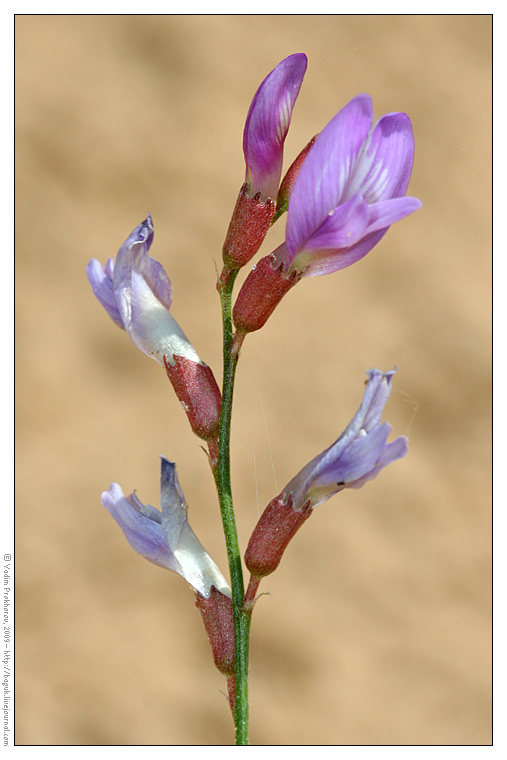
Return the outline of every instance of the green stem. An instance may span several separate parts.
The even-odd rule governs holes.
[[[221,299],[223,327],[223,380],[218,462],[214,474],[219,499],[227,551],[231,581],[235,640],[235,699],[234,716],[236,745],[248,745],[248,687],[249,635],[251,612],[243,610],[243,603],[245,590],[237,530],[232,497],[230,469],[230,441],[231,419],[235,374],[241,341],[233,337],[231,301],[233,285],[237,275],[237,271],[224,271],[217,287]]]

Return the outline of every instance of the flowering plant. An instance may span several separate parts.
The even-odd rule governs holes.
[[[284,143],[307,66],[305,54],[293,54],[282,61],[261,83],[248,110],[243,139],[246,172],[223,245],[223,268],[216,285],[221,301],[223,332],[223,375],[221,391],[214,377],[171,314],[172,284],[162,265],[149,255],[155,230],[150,216],[135,228],[117,252],[104,266],[92,258],[86,271],[96,297],[117,326],[126,331],[135,346],[163,366],[195,434],[207,443],[210,466],[216,485],[229,564],[230,585],[188,525],[187,506],[172,462],[161,457],[161,510],[143,504],[134,492],[127,497],[115,482],[102,495],[102,503],[121,528],[132,549],[152,563],[181,575],[193,590],[217,668],[226,676],[237,745],[248,744],[248,682],[250,622],[261,580],[276,569],[289,542],[317,506],[344,489],[361,487],[389,464],[407,453],[407,439],[402,436],[387,443],[391,428],[382,418],[395,371],[369,370],[362,403],[347,428],[333,444],[305,465],[267,506],[253,530],[244,557],[251,579],[245,588],[230,480],[230,428],[236,367],[246,334],[261,328],[287,292],[304,278],[334,273],[366,257],[386,233],[390,225],[418,209],[420,201],[406,195],[414,158],[414,139],[410,120],[405,113],[388,113],[373,126],[372,98],[365,94],[355,97],[306,145],[282,179]],[[239,270],[254,258],[271,226],[287,211],[285,241],[253,266],[232,307],[233,288]]]

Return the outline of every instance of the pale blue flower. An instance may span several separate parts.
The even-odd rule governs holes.
[[[144,505],[134,493],[126,497],[118,483],[112,483],[108,491],[103,492],[101,498],[103,505],[120,526],[130,546],[139,554],[151,562],[181,575],[196,591],[206,598],[210,596],[212,586],[230,598],[231,591],[223,575],[197,538],[189,525],[187,514],[188,509],[177,477],[175,464],[161,457],[161,512],[150,505]]]

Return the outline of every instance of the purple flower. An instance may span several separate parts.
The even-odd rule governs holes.
[[[288,545],[296,533],[311,515],[314,508],[345,488],[359,488],[367,481],[373,479],[382,468],[407,454],[407,440],[403,435],[388,445],[387,438],[392,428],[388,423],[381,424],[383,409],[389,397],[394,370],[384,373],[372,368],[369,372],[362,404],[348,427],[336,442],[306,465],[268,505],[262,514],[250,538],[245,556],[246,565],[256,582],[277,568]]]
[[[301,277],[327,274],[349,266],[364,257],[381,239],[391,224],[403,218],[421,206],[419,199],[405,196],[412,170],[414,155],[414,139],[410,118],[405,113],[391,113],[383,116],[372,129],[373,109],[370,96],[363,94],[353,99],[335,116],[318,136],[298,174],[289,199],[285,241],[274,253],[273,268],[283,267],[284,273],[297,272]]]
[[[281,175],[283,159],[283,146],[289,127],[293,108],[299,92],[307,67],[307,58],[305,54],[300,53],[289,56],[279,63],[275,68],[264,80],[255,94],[248,113],[244,130],[243,147],[246,164],[246,181],[249,186],[249,195],[253,196],[260,192],[263,200],[269,197],[276,200]]]
[[[162,265],[148,255],[154,233],[151,215],[147,219],[134,230],[120,248],[114,263],[111,257],[103,267],[97,259],[92,259],[87,266],[87,275],[96,296],[114,322],[128,333],[132,341],[140,350],[163,365],[163,355],[173,364],[173,355],[181,356],[199,363],[199,357],[179,326],[169,312],[172,300],[171,283]]]
[[[407,437],[401,436],[388,445],[387,438],[392,428],[387,422],[380,423],[384,407],[390,395],[392,379],[396,369],[383,373],[377,369],[367,371],[368,378],[361,406],[348,426],[336,442],[306,465],[288,484],[283,491],[284,496],[291,500],[294,510],[302,509],[308,502],[312,509],[345,488],[359,488],[366,482],[374,478],[386,466],[407,453]]]
[[[120,526],[130,546],[139,554],[149,561],[179,574],[203,597],[209,598],[212,586],[227,596],[231,596],[230,588],[220,571],[192,531],[187,518],[187,506],[177,477],[175,464],[161,457],[161,513],[152,506],[142,504],[134,492],[126,497],[118,483],[112,483],[108,491],[102,493],[101,500],[103,505]]]

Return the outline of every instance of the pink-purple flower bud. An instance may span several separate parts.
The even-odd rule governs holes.
[[[243,135],[243,148],[246,166],[246,179],[238,197],[223,247],[223,258],[225,266],[228,270],[238,269],[246,264],[260,248],[273,219],[283,162],[283,146],[290,124],[293,109],[306,71],[307,59],[305,54],[294,54],[281,61],[260,85],[249,108]]]
[[[261,83],[251,103],[244,128],[243,145],[246,167],[246,178],[249,194],[253,196],[260,192],[262,201],[268,198],[276,199],[282,170],[284,142],[289,129],[293,108],[301,87],[307,66],[307,56],[301,52],[289,56],[280,62]]]

